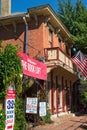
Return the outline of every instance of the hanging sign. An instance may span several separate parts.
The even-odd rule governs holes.
[[[37,113],[37,108],[38,102],[37,98],[31,98],[27,97],[26,100],[26,113],[30,113],[35,114]]]
[[[15,117],[15,109],[14,111],[15,107],[14,109],[15,105],[14,106],[15,102],[15,92],[16,94],[15,90],[7,90],[6,93],[6,105],[5,103],[6,109],[5,107],[6,111],[6,119],[5,130],[13,130]]]
[[[39,115],[42,116],[46,116],[46,102],[39,102]]]
[[[34,59],[22,52],[19,52],[18,54],[21,59],[21,62],[23,70],[23,74],[25,74],[25,75],[37,78],[44,80],[48,79],[47,78],[47,73],[46,64],[45,64]]]

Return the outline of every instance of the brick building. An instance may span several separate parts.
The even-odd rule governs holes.
[[[29,55],[35,59],[44,61],[47,66],[47,81],[45,81],[41,84],[47,92],[47,99],[48,107],[51,111],[53,115],[57,114],[71,110],[72,104],[72,88],[74,83],[78,78],[76,73],[76,69],[75,69],[71,60],[71,47],[72,47],[74,43],[70,36],[70,33],[61,21],[56,15],[52,8],[48,5],[42,5],[44,6],[40,6],[28,9],[29,10],[25,13],[18,13],[0,17],[0,40],[3,40],[3,46],[4,46],[9,43],[16,45],[18,45],[22,48],[20,50],[24,52],[25,45],[26,43],[26,48]],[[28,42],[28,43],[25,42],[29,41]]]

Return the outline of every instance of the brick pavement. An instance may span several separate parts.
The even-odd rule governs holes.
[[[55,118],[53,123],[49,124],[41,125],[34,127],[28,130],[87,130],[87,115],[86,114],[84,115],[75,116],[68,118],[67,117],[69,116],[64,117],[66,118],[57,117]]]

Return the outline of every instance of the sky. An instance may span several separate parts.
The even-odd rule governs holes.
[[[51,6],[55,12],[57,11],[58,7],[58,2],[57,1],[59,0],[11,0],[12,4],[12,8],[11,6],[12,10],[11,9],[12,14],[14,12],[27,12],[27,9],[30,8],[41,5],[46,4],[52,5]],[[87,0],[82,0],[85,5],[87,5]],[[72,3],[75,3],[76,0],[72,0]]]
[[[57,10],[57,0],[12,0],[12,12],[27,12],[27,9],[30,8],[41,5],[46,4],[50,4],[53,9],[56,10]]]

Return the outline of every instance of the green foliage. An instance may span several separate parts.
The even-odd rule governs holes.
[[[15,84],[15,80],[18,76],[19,78],[19,76],[22,71],[22,69],[20,59],[17,54],[17,50],[16,46],[14,46],[11,44],[7,44],[7,45],[4,50],[3,52],[3,48],[4,47],[0,46],[0,99],[4,98],[5,96],[5,91],[7,88],[11,83]]]
[[[81,91],[80,99],[81,99],[83,103],[87,104],[87,91],[83,91],[82,93]],[[87,87],[87,79],[83,80],[82,79],[81,84],[84,86],[82,87]]]
[[[81,83],[83,85],[87,85],[87,78],[86,80],[82,80]]]
[[[21,61],[19,57],[18,56],[17,52],[18,48],[15,46],[11,44],[7,44],[7,46],[3,49],[2,45],[1,47],[1,41],[0,43],[0,98],[1,100],[5,99],[6,91],[6,89],[10,86],[8,85],[14,84],[15,88],[17,93],[16,93],[15,110],[15,121],[14,130],[25,130],[26,122],[24,112],[24,105],[23,101],[24,102],[21,95],[22,91],[22,77],[21,79],[20,75],[22,72]],[[0,130],[4,130],[5,126],[4,125],[5,121],[4,110],[3,112],[3,116],[0,116],[1,120],[0,118]],[[2,114],[2,111],[1,112]]]
[[[0,130],[4,130],[5,128],[5,114],[4,110],[0,110]]]
[[[25,130],[26,128],[26,123],[25,116],[24,112],[25,114],[24,105],[25,105],[23,100],[21,96],[17,95],[16,99],[15,108],[15,118],[16,116],[15,121],[14,130]]]
[[[19,77],[16,77],[15,81],[16,93],[15,109],[15,121],[14,130],[25,130],[26,126],[25,113],[25,102],[22,96],[22,79],[19,75]]]
[[[76,0],[75,4],[72,4],[72,0],[66,0],[68,1],[64,0],[58,0],[58,11],[57,13],[60,18],[66,26],[70,32],[71,34],[71,38],[73,38],[74,42],[75,40],[76,45],[78,48],[79,49],[86,54],[87,54],[87,43],[86,45],[87,37],[87,9],[83,3],[82,4],[82,0]]]
[[[14,46],[10,44],[8,44],[5,49],[4,51],[3,58],[4,73],[5,73],[4,79],[5,79],[4,83],[7,82],[5,83],[13,82],[14,84],[15,77],[16,79],[17,75],[18,77],[21,72],[21,64],[20,59],[19,59],[17,54],[17,50],[16,46]]]
[[[82,92],[80,97],[83,103],[87,103],[87,91],[83,91],[85,92]]]
[[[50,110],[47,110],[46,112],[46,116],[41,117],[44,122],[47,123],[51,123],[52,122],[51,119],[51,114]]]

